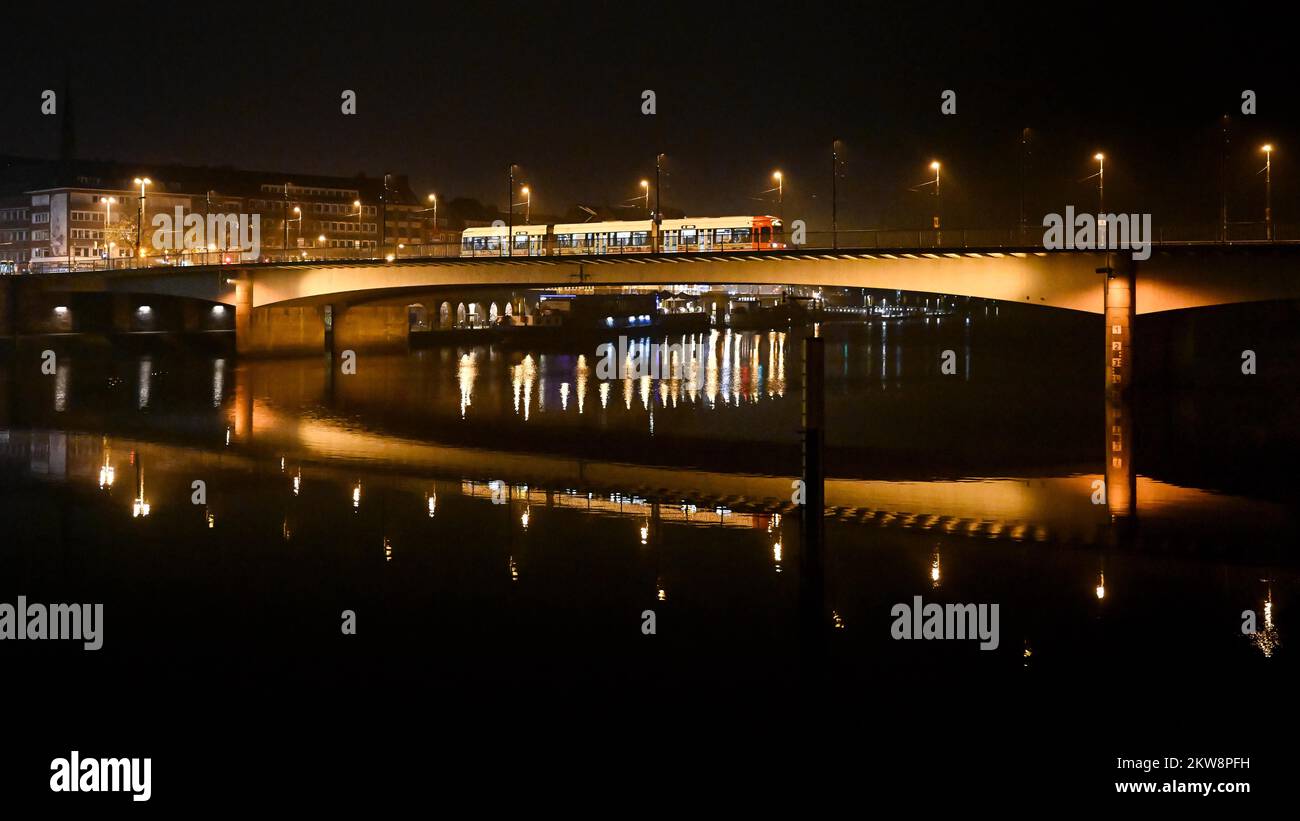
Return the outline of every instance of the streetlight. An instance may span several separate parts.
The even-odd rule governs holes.
[[[516,164],[510,163],[508,167],[508,197],[507,202],[509,211],[507,225],[507,232],[502,255],[508,256],[512,256],[513,218],[515,205],[513,201],[514,193],[514,175]]]
[[[360,237],[362,224],[361,220],[363,211],[360,199],[354,201],[353,205],[357,210],[356,214],[357,218],[357,228],[358,236],[354,243],[354,253],[357,258],[360,258]]]
[[[524,204],[526,209],[525,216],[525,223],[526,225],[530,223],[530,215],[531,199],[530,188],[526,185],[522,187],[521,192],[525,198]]]
[[[1093,159],[1099,163],[1099,170],[1098,174],[1099,214],[1105,214],[1104,203],[1104,154],[1100,152],[1094,154]]]
[[[642,179],[639,186],[643,189],[644,206],[649,215],[651,212],[649,206],[649,184],[648,180]]]
[[[286,259],[288,259],[287,236],[287,226],[289,222],[293,222],[297,223],[296,228],[295,241],[301,240],[301,236],[303,219],[301,208],[296,205],[292,210],[296,216],[291,220],[286,219],[285,238],[286,252]]]
[[[1099,209],[1098,212],[1098,222],[1101,235],[1099,239],[1103,247],[1106,241],[1105,236],[1107,226],[1105,222],[1104,195],[1104,154],[1100,152],[1094,154],[1093,159],[1099,163],[1098,182]]]
[[[935,214],[933,218],[933,226],[936,231],[940,228],[940,172],[941,164],[936,160],[930,163],[929,168],[935,172],[934,184],[935,188]]]
[[[1271,144],[1266,144],[1261,148],[1266,154],[1266,165],[1264,170],[1266,181],[1265,219],[1266,231],[1266,238],[1270,240],[1274,239],[1271,214],[1271,155],[1273,148]]]
[[[134,178],[134,183],[140,187],[140,193],[137,227],[137,240],[136,247],[138,255],[143,257],[142,238],[142,228],[145,211],[146,201],[147,196],[146,191],[146,186],[153,184],[149,177],[139,178]]]
[[[773,173],[773,178],[777,183],[779,211],[779,215],[784,223],[783,200],[783,176],[782,172],[778,170]]]
[[[654,224],[652,228],[653,234],[652,238],[653,242],[652,250],[659,251],[663,246],[663,239],[660,235],[663,231],[664,213],[659,207],[659,193],[662,189],[660,182],[662,171],[663,154],[655,154],[655,201]],[[650,195],[647,193],[647,200]]]
[[[837,227],[838,229],[837,210],[837,184],[839,173],[838,153],[839,145],[839,139],[832,139],[832,195],[831,199],[832,203],[832,247],[837,248],[838,244]]]
[[[440,239],[441,235],[439,229],[437,214],[438,199],[436,193],[430,193],[428,196],[428,201],[432,204],[433,218],[434,236]]]
[[[108,240],[111,221],[111,208],[112,204],[116,203],[116,198],[111,196],[103,199],[105,206],[105,219],[103,235],[105,246],[106,268],[111,267],[112,262],[111,255],[111,251]]]

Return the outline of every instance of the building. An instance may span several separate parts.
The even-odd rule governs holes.
[[[210,264],[252,258],[252,246],[239,243],[234,232],[210,231],[218,217],[244,217],[257,226],[256,258],[266,260],[435,255],[458,246],[459,236],[442,216],[435,225],[432,204],[415,196],[405,175],[337,177],[198,166],[132,164],[109,161],[67,161],[0,156],[0,273],[45,272],[134,265],[136,257],[145,257],[155,264]]]

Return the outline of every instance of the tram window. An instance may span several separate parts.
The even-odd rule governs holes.
[[[515,236],[514,241],[514,247],[518,249],[528,248],[529,237],[525,234],[520,234]]]
[[[732,241],[732,229],[716,229],[716,241],[720,243],[728,243]]]
[[[497,237],[487,237],[486,249],[491,250],[498,250],[501,246],[501,238]]]
[[[742,228],[740,229],[733,229],[732,234],[732,241],[739,243],[747,243],[752,241],[752,229],[746,228]]]
[[[632,244],[640,246],[649,245],[649,232],[641,231],[639,232],[634,232],[632,236]]]
[[[631,232],[617,232],[612,244],[616,246],[626,246],[630,245],[631,236]]]
[[[760,242],[767,243],[771,241],[771,230],[770,226],[762,226],[760,230]]]
[[[694,229],[683,229],[681,232],[681,240],[683,244],[697,244],[697,231]]]

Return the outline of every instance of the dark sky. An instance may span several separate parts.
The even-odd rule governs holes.
[[[1262,142],[1275,142],[1275,219],[1300,223],[1300,152],[1293,45],[1282,42],[1287,23],[1245,3],[1210,13],[1187,6],[1179,21],[1108,4],[1066,4],[1062,17],[1043,17],[1043,3],[1016,14],[959,4],[836,5],[580,4],[267,4],[185,3],[140,5],[118,2],[98,11],[6,11],[8,34],[0,51],[0,152],[54,156],[58,143],[58,119],[39,114],[41,90],[63,88],[65,64],[72,78],[79,155],[336,174],[409,173],[417,193],[476,197],[504,206],[507,162],[520,164],[519,181],[532,184],[535,212],[561,213],[575,202],[615,203],[634,196],[660,150],[667,155],[663,203],[695,215],[776,211],[759,199],[775,168],[786,174],[786,217],[825,227],[829,217],[831,138],[843,140],[840,226],[922,227],[933,202],[910,188],[928,179],[931,158],[942,161],[945,223],[957,227],[1012,226],[1019,217],[1022,126],[1034,129],[1026,189],[1031,222],[1068,204],[1096,209],[1093,152],[1107,152],[1107,210],[1152,211],[1157,224],[1215,224],[1218,218],[1222,113],[1234,113],[1229,170],[1231,219],[1259,219],[1263,208]],[[1258,92],[1258,115],[1240,116],[1242,89]],[[340,114],[342,90],[358,92],[358,115]],[[940,114],[941,91],[957,91],[957,115]],[[640,112],[643,89],[656,91],[658,112],[648,117]]]

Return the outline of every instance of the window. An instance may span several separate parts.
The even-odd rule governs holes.
[[[43,212],[37,212],[32,214],[32,224],[48,224],[50,220],[50,215],[48,211]]]
[[[105,216],[104,212],[96,211],[71,211],[71,220],[75,222],[102,222]]]
[[[721,229],[716,229],[716,240],[720,243],[728,243],[732,241],[732,229],[726,228]]]
[[[32,233],[32,241],[49,241],[49,230],[34,230]]]
[[[732,231],[732,241],[739,243],[748,243],[752,242],[752,229],[748,228],[739,228]]]

